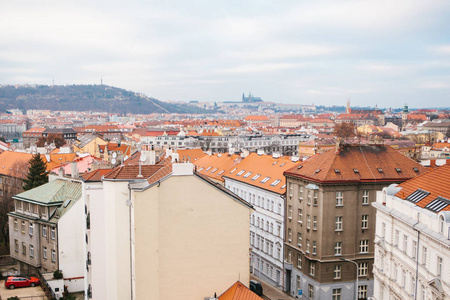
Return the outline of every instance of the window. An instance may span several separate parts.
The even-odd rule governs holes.
[[[307,204],[310,205],[311,205],[311,192],[309,189],[307,192]]]
[[[48,226],[44,225],[42,227],[42,236],[45,237],[47,236],[47,227]]]
[[[315,276],[315,262],[312,262],[311,260],[310,265],[310,274],[311,276]]]
[[[51,258],[52,262],[56,262],[56,251],[52,249]]]
[[[33,258],[34,256],[34,246],[32,245],[29,246],[30,250],[30,257]]]
[[[360,243],[360,253],[368,253],[369,251],[369,240],[361,240]]]
[[[51,239],[53,239],[54,240],[56,235],[55,228],[52,227],[51,230]]]
[[[334,268],[334,279],[340,279],[341,277],[341,265],[335,265]]]
[[[313,230],[317,230],[317,216],[313,216]]]
[[[16,219],[14,219],[14,230],[17,231],[18,231],[18,220]]]
[[[312,254],[315,255],[316,255],[317,244],[316,241],[313,241],[313,245]]]
[[[307,228],[310,229],[310,227],[311,219],[309,213],[307,216]]]
[[[26,255],[26,245],[23,241],[22,243],[22,254],[25,255]]]
[[[273,223],[270,223],[270,225],[269,232],[272,233],[273,233]]]
[[[335,249],[334,247],[335,251],[334,252],[336,256],[338,256],[342,255],[342,242],[335,242]]]
[[[363,229],[367,229],[368,227],[368,215],[362,215],[362,224],[361,228]]]
[[[301,247],[302,247],[302,235],[299,231],[298,233],[298,246]]]
[[[306,252],[309,253],[310,253],[310,241],[308,238],[306,241]]]
[[[301,254],[298,254],[297,259],[297,266],[300,270],[302,267],[302,259]]]
[[[394,242],[394,246],[397,246],[398,248],[399,240],[399,231],[397,230],[395,230]]]
[[[382,237],[384,240],[386,233],[386,225],[383,221],[382,226]]]
[[[422,264],[425,265],[426,265],[427,257],[427,249],[426,247],[422,247]]]
[[[303,186],[300,185],[299,188],[299,197],[298,195],[300,201],[301,200],[303,199]]]
[[[292,219],[292,207],[290,204],[288,207],[288,218],[291,219]]]
[[[417,252],[417,242],[415,241],[413,241],[412,254],[412,258],[415,259],[416,259],[417,255],[416,256]]]
[[[314,297],[314,289],[313,285],[309,284],[308,287],[308,295],[310,299],[313,299]]]
[[[405,289],[406,287],[406,272],[404,269],[402,272],[402,288]]]
[[[26,202],[24,202],[25,208],[26,211],[30,211],[30,203]]]
[[[300,290],[301,288],[301,279],[299,275],[297,275],[296,279],[297,277],[297,290]]]
[[[19,252],[19,243],[17,239],[15,239],[15,252]]]
[[[403,251],[406,252],[407,252],[408,241],[408,237],[405,235],[404,234],[403,241]]]
[[[313,200],[313,205],[318,205],[318,192],[316,191],[314,191]]]
[[[37,204],[33,204],[33,209],[32,210],[34,214],[38,214],[38,208],[39,208]]]
[[[343,192],[339,191],[341,192],[336,192],[336,206],[343,206]]]
[[[439,218],[439,231],[442,235],[444,232],[444,217],[441,215]]]
[[[341,289],[339,288],[337,289],[333,289],[332,299],[335,300],[341,300]]]
[[[291,262],[291,250],[289,249],[288,248],[287,253],[286,261],[289,263]]]
[[[358,266],[358,276],[367,276],[368,274],[368,263],[359,263]]]
[[[367,297],[367,285],[362,285],[358,286],[358,299],[366,299]]]
[[[303,219],[302,221],[303,212],[302,214],[302,209],[298,209],[298,222],[301,223],[302,223]]]
[[[437,270],[436,275],[440,277],[442,275],[443,259],[443,258],[438,256],[437,259]]]
[[[29,235],[31,235],[32,236],[34,232],[34,225],[35,224],[29,223]]]
[[[364,205],[368,205],[369,203],[369,192],[368,190],[364,190],[363,193],[362,200],[362,204]]]
[[[291,242],[292,240],[292,229],[290,228],[288,228],[288,241]]]
[[[343,217],[341,216],[339,216],[335,218],[335,231],[342,231],[343,226],[342,226],[343,221]]]

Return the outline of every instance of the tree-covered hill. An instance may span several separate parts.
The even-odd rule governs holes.
[[[0,86],[0,112],[15,108],[25,111],[29,109],[36,109],[86,111],[103,111],[113,113],[130,113],[139,114],[162,113],[208,113],[209,111],[185,104],[176,104],[168,103],[140,94],[111,86],[101,85],[72,85],[60,86],[32,85],[19,86],[7,85],[5,86]]]

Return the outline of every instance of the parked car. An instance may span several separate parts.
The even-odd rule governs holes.
[[[263,295],[263,289],[261,283],[254,280],[250,280],[250,290],[257,294],[258,295]]]
[[[35,277],[19,276],[10,276],[5,280],[5,284],[6,288],[13,289],[17,287],[29,287],[29,286],[33,287],[40,284],[40,283],[39,279]]]

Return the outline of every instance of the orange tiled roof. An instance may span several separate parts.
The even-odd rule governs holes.
[[[257,295],[249,289],[243,284],[238,281],[233,285],[221,295],[219,296],[218,300],[262,300],[262,298]]]
[[[182,162],[188,161],[193,162],[204,156],[206,156],[202,149],[198,148],[197,149],[193,149],[177,150],[177,152],[179,156],[179,161]]]
[[[90,181],[101,181],[102,177],[106,174],[112,171],[113,170],[109,168],[107,169],[99,169],[86,173],[82,175],[81,176],[82,180],[87,182]]]
[[[231,170],[225,173],[224,177],[246,183],[250,185],[274,192],[278,194],[283,194],[285,191],[285,184],[286,180],[283,173],[295,165],[290,159],[285,157],[275,158],[269,155],[259,155],[255,153],[251,153]]]
[[[433,170],[402,183],[398,186],[402,188],[396,195],[398,198],[409,200],[415,203],[418,207],[426,208],[435,212],[443,211],[450,211],[450,165],[444,165]]]
[[[58,154],[50,154],[50,161],[47,161],[47,156],[42,155],[43,160],[47,162],[47,170],[50,171],[56,167],[60,166],[72,161],[77,157],[77,153],[68,153],[62,154],[56,153]]]
[[[223,175],[232,168],[239,163],[242,159],[240,155],[232,154],[215,154],[213,155],[207,155],[193,162],[196,167],[196,172],[201,175],[203,175],[214,180],[224,182]]]
[[[379,181],[386,182],[402,182],[414,177],[427,171],[427,169],[418,163],[390,147],[382,145],[342,145],[339,152],[331,150],[313,156],[290,169],[285,172],[286,175],[296,176],[318,182],[375,182]]]
[[[17,152],[9,151],[5,151],[0,154],[0,174],[15,177],[26,178],[26,171],[14,169],[13,168],[16,163],[25,164],[28,166],[29,161],[33,158],[33,154]]]
[[[450,149],[450,143],[448,142],[438,142],[434,144],[433,145],[431,149],[432,150],[441,150],[445,148]]]
[[[246,121],[270,121],[267,116],[261,115],[250,115],[246,117],[243,119]]]

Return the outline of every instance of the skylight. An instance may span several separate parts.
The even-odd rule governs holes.
[[[281,167],[285,165],[284,161],[280,166]]]
[[[437,198],[425,206],[425,208],[429,209],[435,212],[438,212],[445,208],[446,206],[450,205],[450,200],[446,199],[442,197],[438,196]]]
[[[419,169],[417,167],[413,167],[413,169],[415,172],[419,172]]]
[[[230,174],[231,174],[235,171],[236,171],[237,168],[234,168],[231,172],[230,170]]]
[[[322,170],[320,169],[318,169],[314,172],[317,174]]]
[[[272,164],[274,165],[277,164],[278,161],[276,161]]]
[[[340,170],[338,169],[334,169],[335,173],[340,173]]]
[[[252,174],[252,173],[253,172],[249,172],[247,173],[242,177],[247,178]]]
[[[209,166],[211,167],[206,168],[205,172],[206,171],[208,171],[213,167]]]
[[[379,173],[383,173],[383,169],[381,168],[377,168],[377,169]]]
[[[202,167],[197,170],[199,172],[203,170],[205,168]]]
[[[286,184],[282,186],[281,189],[284,189],[286,186]]]
[[[300,169],[304,166],[302,165],[301,165],[296,168],[299,169]]]
[[[265,177],[262,181],[261,179],[261,183],[264,183],[268,181],[271,177]]]
[[[220,171],[217,175],[220,175],[224,173],[224,170]]]
[[[419,189],[417,189],[417,190],[408,196],[407,195],[406,199],[411,201],[415,203],[416,203],[428,196],[430,193],[426,191]]]
[[[70,204],[71,200],[72,199],[68,199],[64,202],[63,207],[65,208]]]
[[[219,169],[217,168],[215,168],[210,172],[213,173]]]
[[[257,174],[251,179],[254,180],[258,179],[261,175],[259,174]]]
[[[354,173],[359,173],[359,170],[355,168],[354,170],[353,168]]]
[[[236,176],[240,176],[241,175],[246,171],[244,170],[239,171],[236,175]]]
[[[271,186],[276,186],[279,182],[280,184],[281,180],[277,180],[279,179],[275,180],[272,184],[271,182]]]
[[[396,168],[394,169],[398,172],[402,172],[403,171],[399,168]]]

